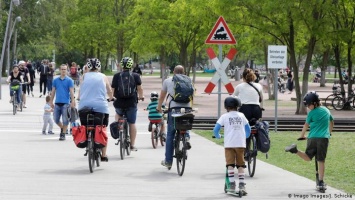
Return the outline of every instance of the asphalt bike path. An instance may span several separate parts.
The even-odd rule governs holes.
[[[133,153],[124,160],[120,160],[119,147],[115,145],[115,141],[109,136],[108,150],[109,162],[103,163],[90,174],[87,157],[83,156],[85,149],[80,149],[75,146],[71,136],[67,136],[66,141],[58,141],[59,135],[59,128],[54,124],[54,135],[41,135],[42,115],[45,102],[44,97],[39,98],[39,91],[38,80],[34,87],[34,97],[27,97],[27,108],[15,115],[12,114],[12,108],[9,102],[9,89],[6,84],[2,84],[2,98],[0,102],[0,145],[2,152],[0,158],[0,199],[9,200],[41,200],[56,199],[60,200],[93,199],[193,199],[222,199],[237,198],[224,193],[225,164],[223,147],[192,133],[191,140],[192,148],[189,152],[184,175],[180,178],[177,174],[175,162],[170,172],[159,163],[164,157],[164,148],[159,145],[157,149],[152,148],[148,126],[147,112],[143,110],[149,102],[149,95],[152,90],[160,91],[161,81],[156,81],[157,84],[152,84],[155,78],[147,78],[143,77],[145,101],[139,103],[137,124],[138,134],[136,144],[138,151]],[[315,190],[315,181],[304,178],[258,160],[256,168],[256,175],[252,178],[246,175],[246,187],[248,194],[244,199],[292,199],[309,198],[318,199],[322,197],[312,195],[330,195],[333,199],[338,195],[346,195],[346,193],[328,186],[325,194],[321,194]],[[110,103],[110,122],[114,121],[114,108]],[[202,114],[205,108],[197,106]],[[284,156],[293,156],[286,152]]]

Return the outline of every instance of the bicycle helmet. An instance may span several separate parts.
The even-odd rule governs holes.
[[[304,95],[303,102],[305,106],[316,103],[320,102],[320,100],[318,94],[314,91],[310,91],[312,92],[308,92],[305,96]]]
[[[98,69],[99,71],[101,67],[101,63],[99,59],[95,58],[91,58],[87,59],[86,67],[87,66],[89,70],[93,70]]]
[[[129,57],[124,57],[121,61],[121,63],[120,63],[123,68],[127,69],[131,69],[133,65],[133,59]]]
[[[151,92],[150,96],[151,94],[150,100],[153,101],[159,100],[158,99],[159,95],[158,94],[156,91],[155,91]]]
[[[235,97],[227,97],[224,102],[224,105],[225,109],[230,108],[237,108],[241,106],[241,102],[239,98]]]

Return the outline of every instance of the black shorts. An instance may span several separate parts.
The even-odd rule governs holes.
[[[261,109],[259,105],[251,104],[244,104],[239,108],[239,112],[243,113],[248,120],[250,125],[251,126],[255,125],[255,121],[253,122],[251,122],[251,119],[260,120],[258,119],[262,118],[262,113]]]
[[[25,96],[27,90],[27,86],[28,85],[24,84],[22,86],[22,92]]]
[[[311,138],[307,139],[307,145],[305,153],[311,159],[315,156],[318,161],[325,161],[326,156],[328,147],[329,139],[327,138]]]
[[[79,110],[79,116],[81,124],[82,125],[92,125],[96,126],[99,125],[103,125],[107,127],[109,122],[109,114],[102,113],[96,112],[90,111],[92,112],[87,112],[84,110]],[[94,116],[94,121],[88,121],[87,119],[87,115],[89,114],[93,114]]]

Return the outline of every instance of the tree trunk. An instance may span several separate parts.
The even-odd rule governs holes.
[[[328,64],[330,49],[329,47],[323,54],[322,62],[320,68],[321,68],[321,72],[320,87],[325,87],[325,83],[326,79],[325,80],[326,71]]]

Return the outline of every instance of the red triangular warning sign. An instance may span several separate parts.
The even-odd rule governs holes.
[[[220,16],[214,26],[212,30],[205,41],[206,44],[236,44],[236,41],[227,24],[222,16]]]

